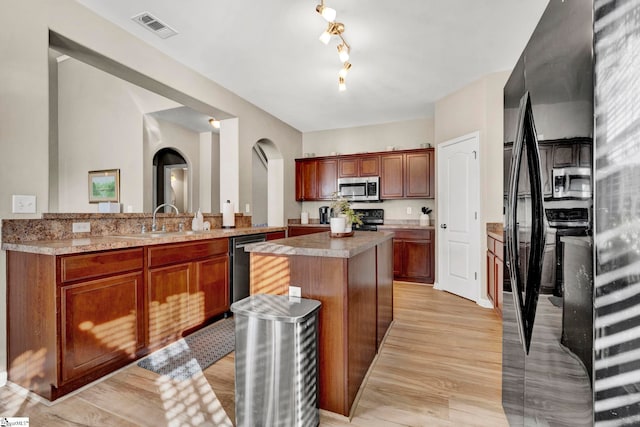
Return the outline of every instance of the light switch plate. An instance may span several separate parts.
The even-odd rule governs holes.
[[[406,209],[406,213],[409,215],[413,214],[412,213],[412,207],[407,207]]]
[[[36,195],[12,195],[12,213],[36,213]]]
[[[75,233],[91,232],[90,222],[76,222],[72,223],[72,232]]]

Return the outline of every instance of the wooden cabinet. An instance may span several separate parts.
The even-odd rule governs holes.
[[[487,233],[487,294],[493,305],[497,313],[502,317],[503,285],[503,269],[504,243],[502,235],[494,233]]]
[[[334,192],[338,191],[337,178],[380,176],[380,199],[435,198],[434,177],[434,148],[388,152],[316,158],[296,159],[296,191],[295,196],[297,201],[330,200]]]
[[[92,381],[140,357],[144,352],[143,248],[135,248],[71,255],[56,256],[7,251],[7,285],[8,329],[7,340],[9,380],[51,400]]]
[[[592,155],[592,143],[588,142],[581,142],[571,141],[573,142],[555,143],[553,145],[553,167],[557,168],[568,167],[591,167]]]
[[[435,198],[434,179],[434,149],[419,150],[397,153],[385,154],[381,155],[380,195],[382,199],[419,198]]]
[[[286,232],[284,231],[276,231],[274,232],[270,232],[266,234],[266,239],[267,241],[285,238],[286,236]]]
[[[543,197],[552,197],[553,193],[552,171],[553,157],[553,147],[546,145],[540,145],[539,150],[541,173],[541,180],[543,195]]]
[[[338,170],[338,178],[353,177],[380,176],[380,155],[361,155],[355,156],[340,158],[338,162],[339,167]]]
[[[296,160],[296,200],[302,201],[307,200],[315,200],[317,197],[317,161],[313,160]]]
[[[228,252],[228,239],[215,239],[203,241],[153,246],[147,248],[148,269],[147,276],[147,309],[148,347],[154,349],[167,344],[181,337],[184,331],[204,323],[213,316],[223,313],[229,309]]]
[[[404,155],[400,153],[393,154],[381,155],[381,168],[380,191],[380,195],[381,199],[398,199],[404,197]]]
[[[337,185],[337,168],[338,162],[335,158],[330,160],[319,160],[317,168],[318,172],[317,183],[318,192],[317,197],[318,200],[330,200],[336,191],[338,190]]]
[[[314,159],[296,159],[296,200],[300,201],[329,200],[337,190],[337,173],[338,163],[337,159],[322,160]]]
[[[435,278],[434,274],[435,270],[435,237],[435,232],[431,229],[426,230],[422,229],[394,229],[395,235],[393,242],[393,269],[394,279],[399,280],[424,283],[433,283]]]
[[[288,228],[288,237],[292,237],[304,235],[330,231],[330,225],[320,226],[322,225],[314,226],[298,226],[290,225]]]

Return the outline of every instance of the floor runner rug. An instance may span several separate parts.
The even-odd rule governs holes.
[[[137,363],[141,367],[176,380],[182,380],[189,379],[195,374],[204,370],[211,365],[234,350],[235,342],[235,325],[233,316],[219,321],[183,338],[168,346],[151,354]]]

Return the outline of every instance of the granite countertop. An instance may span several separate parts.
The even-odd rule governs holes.
[[[435,229],[435,226],[431,225],[427,226],[421,226],[416,222],[414,223],[399,223],[395,224],[393,223],[389,223],[382,225],[377,225],[378,229],[382,231],[386,230],[403,229],[415,229],[420,230],[431,229]],[[288,226],[303,227],[312,227],[316,228],[319,227],[330,228],[330,224],[311,223],[307,224],[301,224],[293,223]]]
[[[251,244],[246,246],[246,251],[254,253],[282,255],[297,255],[342,258],[350,258],[371,248],[387,240],[392,239],[394,233],[388,232],[356,231],[352,237],[332,238],[329,232],[323,232],[265,242]]]
[[[504,242],[503,223],[487,223],[486,226],[487,230],[487,234],[491,237],[501,242]]]
[[[58,255],[145,246],[172,243],[231,237],[254,234],[280,231],[284,231],[287,227],[248,227],[246,228],[222,229],[215,229],[208,231],[190,232],[192,231],[178,232],[154,233],[122,235],[98,236],[90,236],[79,238],[60,240],[38,240],[15,243],[3,242],[1,249],[23,252],[51,255]]]

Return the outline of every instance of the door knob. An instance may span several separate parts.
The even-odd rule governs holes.
[[[441,228],[446,229],[447,228],[447,224],[441,224],[440,226]]]

